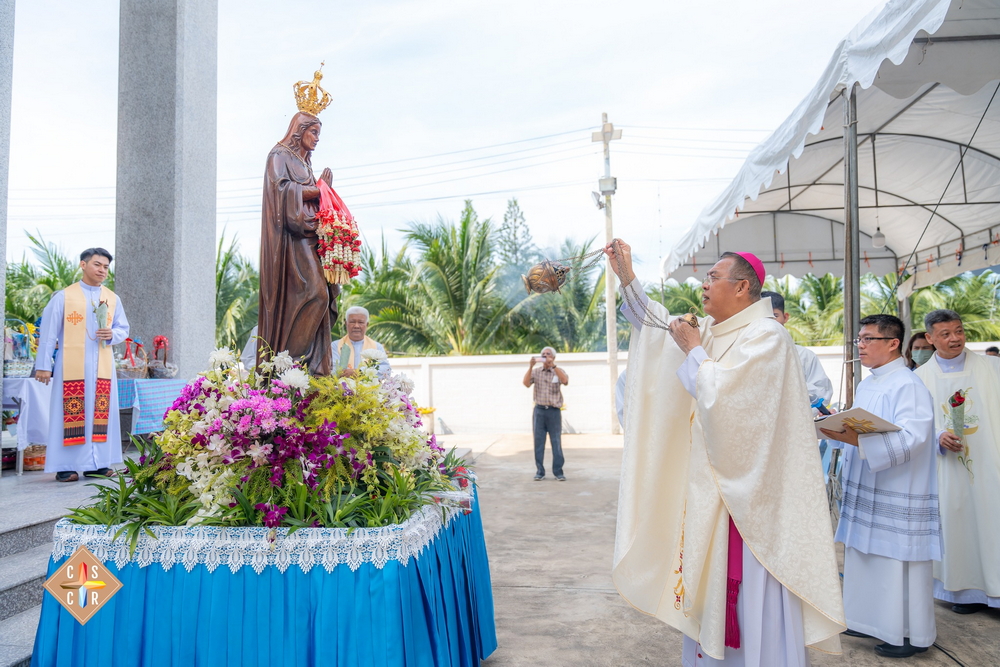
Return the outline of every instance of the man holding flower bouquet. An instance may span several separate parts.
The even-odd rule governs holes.
[[[933,358],[914,371],[934,396],[936,441],[939,446],[938,468],[944,556],[934,567],[934,596],[952,604],[952,611],[963,614],[974,613],[987,607],[1000,608],[1000,496],[1000,360],[966,351],[966,337],[961,317],[952,310],[931,311],[925,318],[926,336],[936,350]]]
[[[81,253],[82,280],[55,293],[43,312],[35,368],[35,379],[45,384],[53,383],[45,471],[56,473],[56,480],[62,482],[78,481],[80,470],[86,475],[113,476],[111,466],[122,462],[116,375],[112,346],[122,342],[129,336],[129,326],[122,304],[114,293],[102,285],[108,274],[112,256],[104,248],[91,248]]]

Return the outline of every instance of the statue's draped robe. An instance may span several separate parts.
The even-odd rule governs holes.
[[[786,589],[800,600],[804,643],[827,652],[840,651],[839,633],[846,628],[828,507],[804,379],[798,355],[789,334],[773,318],[769,299],[763,299],[720,324],[708,318],[701,322],[702,345],[709,357],[697,371],[697,400],[693,400],[675,373],[686,359],[666,330],[643,326],[632,334],[626,390],[625,435],[613,580],[621,595],[636,608],[657,617],[698,642],[707,655],[722,660],[725,646],[728,528],[730,514],[752,556]],[[670,316],[661,305],[648,301],[648,307],[664,321]]]
[[[328,286],[316,248],[318,240],[316,215],[320,200],[303,201],[303,188],[315,187],[316,181],[310,169],[289,150],[279,144],[272,149],[267,158],[263,199],[261,239],[258,360],[265,343],[275,353],[287,350],[294,359],[303,358],[310,372],[315,375],[328,375],[331,370],[331,327],[337,316],[336,297],[339,293],[339,286]],[[292,121],[289,134],[300,120],[301,112]]]
[[[944,553],[940,561],[934,564],[935,597],[953,603],[982,603],[1000,609],[1000,471],[1000,360],[964,350],[962,359],[942,360],[937,355],[914,371],[933,395],[936,434],[951,429],[949,399],[957,390],[968,391],[964,408],[965,436],[968,446],[968,458],[955,452],[939,450],[937,468]]]

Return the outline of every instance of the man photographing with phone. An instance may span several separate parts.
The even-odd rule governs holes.
[[[559,368],[555,362],[555,350],[551,347],[544,347],[539,356],[532,356],[529,362],[529,367],[523,379],[524,387],[534,387],[533,396],[535,405],[533,413],[533,427],[536,470],[535,480],[539,481],[545,478],[544,457],[546,434],[548,435],[552,451],[552,471],[557,480],[566,481],[563,471],[564,459],[561,447],[561,409],[563,405],[561,386],[568,384],[568,377],[565,371]],[[542,365],[536,366],[540,360]]]

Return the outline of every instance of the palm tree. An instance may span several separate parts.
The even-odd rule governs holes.
[[[646,288],[647,293],[650,298],[662,304],[673,316],[693,312],[701,318],[705,315],[701,299],[702,291],[701,284],[687,281],[679,283],[675,280],[671,279],[663,283],[659,289],[652,286]]]
[[[216,345],[221,346],[230,346],[240,350],[249,338],[251,330],[257,324],[259,300],[259,273],[249,259],[239,254],[239,246],[235,236],[226,248],[225,232],[218,242],[215,269],[216,291]]]
[[[493,227],[489,220],[480,221],[469,199],[465,204],[460,220],[456,223],[439,218],[435,223],[411,223],[406,233],[406,245],[394,256],[388,252],[383,241],[382,252],[379,259],[369,252],[364,255],[363,279],[350,289],[345,305],[363,305],[370,311],[372,332],[377,333],[393,351],[423,354],[483,354],[502,350],[501,331],[520,307],[519,303],[508,309],[498,282],[498,268],[493,256]],[[409,250],[418,255],[415,262],[408,258]]]
[[[881,277],[873,274],[867,274],[861,277],[861,311],[862,317],[873,314],[883,314],[898,315],[898,303],[897,288],[898,278],[896,274],[891,273]]]
[[[370,313],[369,332],[391,352],[398,354],[423,354],[434,347],[424,320],[422,303],[411,285],[416,279],[416,266],[408,255],[408,247],[405,243],[395,254],[390,253],[383,237],[380,252],[377,256],[367,245],[362,247],[362,271],[359,277],[345,286],[341,306],[342,312],[354,305],[365,307]],[[338,334],[344,331],[342,316],[335,328]]]
[[[923,328],[923,317],[932,310],[946,308],[955,311],[961,316],[964,328],[970,341],[994,341],[1000,339],[1000,275],[989,271],[984,271],[978,275],[966,273],[948,279],[933,286],[918,290],[913,297],[913,319],[918,328]]]
[[[26,322],[33,322],[38,319],[54,293],[82,279],[82,272],[78,262],[62,253],[54,243],[45,243],[40,233],[36,236],[26,233],[32,245],[32,252],[38,262],[37,266],[24,258],[20,261],[8,264],[6,271],[5,313],[7,317],[20,319]],[[110,289],[114,289],[114,274],[110,273],[105,283]]]
[[[433,224],[412,223],[406,237],[420,256],[411,286],[425,310],[423,314],[428,341],[438,350],[446,354],[480,354],[495,351],[495,336],[510,312],[499,295],[495,278],[498,267],[493,261],[492,234],[493,229],[490,220],[480,221],[472,206],[471,200],[467,200],[458,224],[449,223],[440,218]]]
[[[796,285],[789,275],[781,280],[768,280],[765,285],[766,289],[780,293],[785,299],[785,312],[791,316],[785,326],[795,342],[804,346],[843,345],[843,284],[841,279],[831,274],[820,276],[806,274]]]

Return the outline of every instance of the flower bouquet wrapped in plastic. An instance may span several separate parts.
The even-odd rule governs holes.
[[[320,192],[320,207],[317,217],[319,242],[316,248],[322,262],[326,279],[331,284],[345,284],[361,272],[360,253],[361,243],[356,222],[344,203],[333,189],[325,181],[319,180],[318,185]]]

